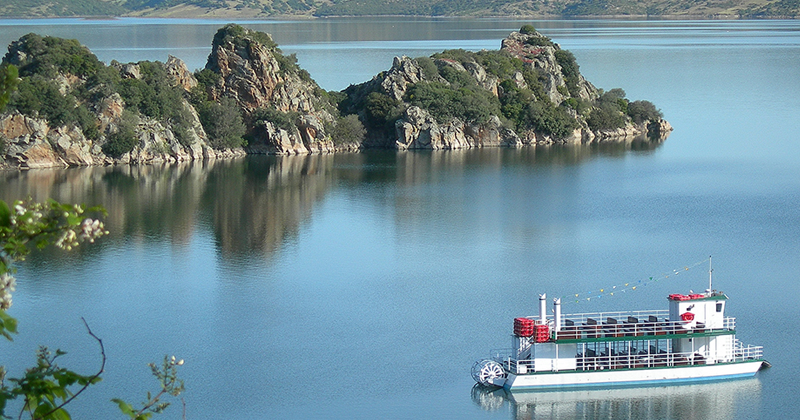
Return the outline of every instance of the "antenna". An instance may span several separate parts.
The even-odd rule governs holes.
[[[712,275],[713,271],[712,266],[712,256],[709,256],[709,283],[708,292],[711,292],[712,290]]]

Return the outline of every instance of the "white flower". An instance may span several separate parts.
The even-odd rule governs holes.
[[[14,277],[8,273],[3,273],[0,277],[0,310],[5,310],[9,309],[12,304],[12,297],[11,292],[15,291],[15,287],[16,283]]]

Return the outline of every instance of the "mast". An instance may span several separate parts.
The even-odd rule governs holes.
[[[713,271],[712,266],[712,256],[709,256],[709,283],[708,292],[710,293],[712,290],[712,275]]]

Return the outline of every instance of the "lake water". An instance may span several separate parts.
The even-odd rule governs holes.
[[[799,367],[797,332],[800,304],[800,21],[580,21],[533,21],[534,26],[574,53],[584,75],[600,88],[623,87],[631,99],[647,99],[659,106],[676,130],[662,145],[468,150],[447,152],[386,152],[283,158],[258,156],[239,160],[162,166],[0,172],[0,199],[11,200],[28,196],[107,206],[110,237],[67,255],[47,250],[20,266],[12,315],[20,320],[20,336],[1,347],[0,358],[14,375],[33,362],[37,344],[68,350],[64,364],[88,372],[99,364],[96,344],[84,333],[81,316],[104,341],[108,358],[104,381],[70,406],[75,418],[121,418],[110,398],[140,401],[156,384],[145,365],[170,353],[182,358],[187,418],[259,419],[270,418],[446,418],[503,419],[566,418],[739,419],[796,417]],[[714,255],[714,285],[730,296],[729,315],[737,317],[738,339],[763,346],[772,367],[753,379],[700,385],[524,394],[483,393],[473,389],[469,369],[474,361],[510,344],[513,317],[536,314],[538,293],[564,297],[652,277],[661,280],[622,294],[563,304],[565,313],[666,308],[666,294],[706,288],[708,255]],[[497,49],[503,37],[526,22],[510,20],[362,19],[242,23],[270,33],[325,89],[341,89],[389,68],[394,55],[422,56],[447,48]],[[168,53],[183,58],[192,69],[203,67],[214,31],[225,22],[120,19],[111,21],[53,20],[0,21],[0,44],[30,32],[80,39],[104,61],[166,60]],[[180,403],[159,418],[181,419]],[[673,270],[699,264],[675,277]]]

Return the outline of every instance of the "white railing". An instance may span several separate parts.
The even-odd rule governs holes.
[[[630,369],[635,368],[667,367],[680,366],[707,365],[708,353],[690,352],[679,352],[677,353],[635,354],[603,355],[595,356],[580,356],[576,357],[576,370]]]
[[[587,323],[589,319],[598,320],[605,320],[609,318],[617,319],[621,322],[626,320],[630,317],[636,318],[640,321],[646,321],[652,317],[659,319],[666,319],[669,315],[669,310],[649,310],[647,311],[624,311],[606,312],[584,313],[566,315],[562,316],[562,319],[571,321],[577,324]]]
[[[758,360],[763,358],[763,346],[743,345],[740,340],[736,339],[734,342],[733,355],[734,361]]]
[[[659,367],[673,367],[703,365],[709,364],[709,352],[703,352],[667,352],[651,354],[624,354],[589,356],[579,355],[575,357],[575,370],[584,371],[626,369],[639,369]],[[731,362],[741,362],[751,360],[760,360],[763,356],[763,346],[736,346]],[[499,360],[510,372],[519,373],[531,373],[535,371],[536,361],[531,359],[521,360],[516,360],[511,357],[507,357]],[[710,362],[724,362],[720,360]]]
[[[577,325],[563,324],[558,332],[553,332],[552,338],[557,340],[574,339],[588,339],[624,337],[653,336],[678,334],[699,333],[718,331],[733,331],[735,327],[735,318],[727,317],[723,319],[723,324],[721,328],[710,328],[702,323],[697,322],[669,321],[651,314],[647,319],[641,320],[634,316],[620,320],[614,317],[607,317],[604,322],[588,316],[584,321]],[[609,318],[615,321],[610,323]],[[637,318],[635,323],[633,318]]]

